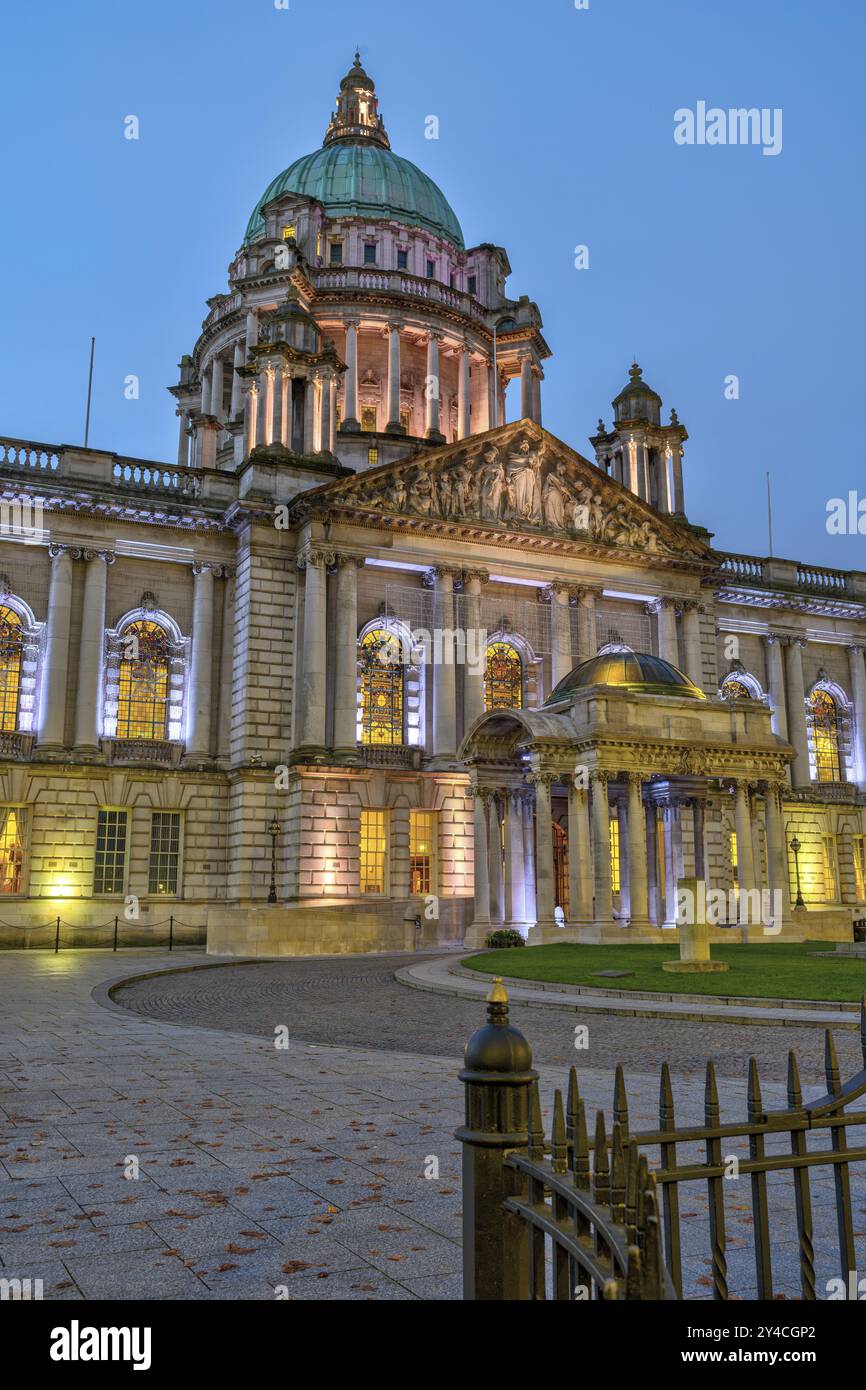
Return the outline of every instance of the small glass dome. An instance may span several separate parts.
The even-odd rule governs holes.
[[[548,706],[568,700],[584,688],[595,685],[615,686],[636,693],[677,696],[705,701],[706,696],[687,676],[671,664],[658,657],[625,649],[602,652],[581,663],[559,682],[543,705]]]

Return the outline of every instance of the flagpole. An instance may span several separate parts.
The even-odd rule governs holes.
[[[91,406],[92,386],[95,345],[95,337],[91,336],[91,342],[87,397],[85,426],[84,441],[84,447],[88,448]]]
[[[772,557],[773,553],[772,516],[771,498],[770,475],[769,471],[766,472],[767,494],[768,535],[769,547],[769,556]]]

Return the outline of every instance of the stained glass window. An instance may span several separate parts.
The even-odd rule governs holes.
[[[484,684],[484,696],[485,710],[505,708],[521,708],[523,704],[522,683],[522,663],[520,655],[516,648],[508,642],[498,641],[488,645],[486,655],[486,664]]]
[[[0,807],[0,894],[16,894],[20,892],[24,860],[24,836],[26,811],[18,807]]]
[[[361,743],[375,745],[401,745],[403,740],[404,671],[400,638],[385,628],[375,628],[366,633],[360,644],[361,678]]]
[[[361,429],[365,432],[375,432],[377,429],[377,406],[363,406],[361,410]]]
[[[728,678],[723,683],[721,691],[723,698],[730,700],[749,699],[753,698],[752,693],[745,683],[735,678]]]
[[[619,823],[617,816],[613,816],[609,821],[610,852],[611,868],[611,884],[613,893],[618,894],[621,889],[620,858]]]
[[[169,643],[165,630],[153,621],[141,620],[131,624],[122,634],[123,647],[120,664],[117,727],[117,738],[162,739],[166,737],[166,725],[168,705]]]
[[[17,727],[21,672],[23,637],[21,620],[18,613],[3,604],[0,608],[0,730],[13,733]]]
[[[818,782],[841,782],[841,773],[839,723],[837,704],[833,697],[824,689],[817,689],[810,694],[809,701],[815,760],[816,778]]]

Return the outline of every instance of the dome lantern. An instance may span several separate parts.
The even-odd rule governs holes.
[[[360,53],[356,50],[353,66],[341,81],[339,93],[336,100],[336,110],[332,115],[323,140],[324,147],[337,142],[352,143],[374,143],[386,149],[390,149],[390,143],[382,118],[379,114],[374,82],[365,71],[360,61]]]

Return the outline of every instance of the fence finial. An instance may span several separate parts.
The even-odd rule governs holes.
[[[493,977],[492,987],[487,997],[486,1003],[507,1004],[509,1001],[509,996],[507,991],[502,982],[502,977]]]

